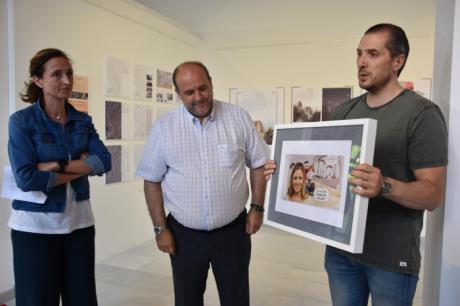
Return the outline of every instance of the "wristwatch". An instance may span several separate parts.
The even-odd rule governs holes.
[[[390,182],[388,177],[383,177],[383,183],[381,187],[380,195],[384,196],[390,194],[392,190],[392,186]]]
[[[158,235],[162,233],[168,229],[166,225],[161,225],[163,226],[154,226],[154,232],[157,236]]]
[[[65,172],[65,167],[68,165],[69,161],[70,160],[61,160],[57,162],[59,167],[57,172],[61,173]]]
[[[262,205],[252,204],[250,204],[250,210],[252,210],[258,213],[264,213],[265,210],[264,209]]]

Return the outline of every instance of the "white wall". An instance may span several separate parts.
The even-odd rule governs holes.
[[[449,162],[447,180],[446,202],[445,207],[443,234],[443,242],[441,262],[441,269],[440,294],[439,305],[448,306],[458,305],[460,300],[460,293],[459,289],[460,279],[460,245],[459,241],[460,225],[458,221],[460,214],[460,195],[458,191],[458,186],[460,186],[460,144],[458,140],[460,137],[460,87],[457,85],[460,84],[460,1],[454,1],[453,35],[452,58],[452,65],[450,79],[451,86],[450,95],[449,124]]]
[[[0,45],[0,116],[0,148],[3,148],[0,157],[0,170],[3,174],[3,168],[8,162],[6,147],[7,143],[8,102],[8,67],[7,63],[8,49],[8,39],[7,4],[7,0],[0,0],[0,41],[2,42]],[[9,290],[13,287],[12,256],[10,238],[10,231],[7,225],[7,220],[9,213],[9,201],[0,197],[0,303],[2,299],[2,294]],[[0,174],[0,187],[3,180],[2,174]]]
[[[228,100],[228,88],[265,89],[273,89],[277,87],[285,87],[285,122],[291,122],[291,86],[312,87],[332,87],[353,86],[355,96],[360,94],[360,89],[357,83],[357,72],[355,62],[357,45],[362,34],[367,28],[359,29],[355,39],[339,40],[334,37],[325,37],[323,41],[317,41],[313,43],[306,42],[299,44],[275,44],[267,46],[257,46],[241,48],[229,48],[216,50],[213,57],[204,57],[212,63],[211,71],[216,71],[215,79],[219,82],[214,82],[215,94],[223,99]],[[412,36],[408,33],[411,46],[411,53],[407,64],[400,78],[402,80],[414,80],[422,78],[431,78],[432,72],[434,37],[432,32],[422,36]]]
[[[454,269],[447,271],[444,262],[445,250],[458,250],[458,242],[447,238],[452,234],[458,236],[458,232],[446,233],[446,229],[456,225],[451,221],[450,226],[445,222],[444,218],[451,220],[460,216],[460,212],[454,210],[458,203],[454,200],[455,192],[458,187],[458,167],[455,155],[456,145],[452,137],[459,131],[452,125],[456,124],[455,111],[459,103],[451,97],[452,90],[456,90],[454,85],[456,81],[451,77],[454,70],[452,65],[454,52],[452,42],[454,27],[455,0],[438,0],[436,12],[435,49],[433,79],[433,97],[439,104],[446,118],[449,130],[449,159],[446,198],[443,206],[428,214],[426,239],[423,283],[424,287],[423,294],[423,306],[430,306],[436,305],[449,306],[458,304],[458,299],[448,302],[444,299],[440,304],[441,287],[445,295],[458,295],[458,283],[459,271]],[[441,278],[445,278],[447,273],[451,280],[457,276],[457,283],[442,284]],[[459,19],[458,13],[455,18]]]
[[[171,71],[180,62],[191,59],[200,59],[200,54],[196,46],[200,39],[176,29],[152,15],[121,0],[100,1],[52,0],[31,1],[27,0],[13,0],[15,34],[14,39],[15,94],[16,100],[13,104],[17,110],[28,105],[20,100],[17,94],[23,87],[23,82],[28,79],[28,64],[30,59],[38,50],[48,47],[56,47],[66,51],[73,61],[75,74],[84,75],[89,78],[89,112],[101,137],[104,137],[105,122],[104,115],[104,85],[105,55],[113,56],[135,63]],[[142,181],[105,185],[104,178],[91,178],[91,198],[96,220],[96,255],[98,261],[149,240],[154,237],[152,227],[143,196]],[[12,287],[9,231],[6,227],[9,206],[6,201],[0,199],[0,294]],[[7,76],[5,76],[8,60],[1,43],[0,85],[1,103],[0,120],[1,146],[3,150],[0,162],[2,166],[7,160],[6,149],[7,95]],[[6,41],[4,24],[5,14],[5,0],[1,0],[1,25],[0,38],[2,42]]]

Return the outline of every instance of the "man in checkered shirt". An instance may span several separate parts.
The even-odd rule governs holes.
[[[183,105],[173,110],[157,121],[153,127],[137,172],[144,180],[144,190],[149,212],[153,222],[157,245],[160,250],[170,254],[173,276],[176,306],[202,306],[209,265],[213,270],[222,306],[249,306],[249,286],[248,271],[251,248],[250,235],[258,231],[263,221],[263,206],[266,183],[263,175],[264,165],[268,156],[266,146],[255,129],[254,124],[247,112],[237,106],[214,100],[212,81],[207,69],[201,62],[185,62],[178,66],[173,73],[173,82]],[[246,175],[246,167],[250,168],[250,178],[252,198],[250,211],[246,212],[249,190]],[[165,207],[170,212],[166,218]]]

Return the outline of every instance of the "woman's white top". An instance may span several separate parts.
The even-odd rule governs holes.
[[[11,209],[10,217],[7,225],[12,229],[25,232],[45,234],[67,234],[77,229],[88,227],[94,225],[94,219],[91,207],[90,200],[86,200],[77,202],[75,199],[75,194],[71,186],[71,184],[67,183],[67,189],[66,204],[64,212],[61,213],[35,212]]]

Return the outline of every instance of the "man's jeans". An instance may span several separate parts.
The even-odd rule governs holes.
[[[411,306],[415,294],[418,277],[411,275],[385,271],[381,269],[360,264],[336,252],[331,248],[327,246],[325,257],[325,267],[328,274],[330,290],[333,304],[335,306],[367,306],[370,293],[373,306]]]

